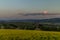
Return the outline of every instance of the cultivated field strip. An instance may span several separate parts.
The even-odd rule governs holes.
[[[11,30],[7,29],[6,31],[5,29],[3,30],[4,29],[0,30],[0,40],[60,40],[60,32],[56,32],[48,31],[44,31],[32,30],[12,30],[14,29]]]

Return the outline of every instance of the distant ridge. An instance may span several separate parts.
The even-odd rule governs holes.
[[[19,20],[21,19],[17,20],[0,20],[0,22],[41,22],[39,23],[46,22],[56,23],[60,23],[60,18],[51,18],[49,19],[23,19]]]
[[[11,21],[14,22],[12,21],[17,22],[47,22],[56,23],[60,23],[60,18],[53,18],[49,19],[28,19],[16,20],[9,20]]]

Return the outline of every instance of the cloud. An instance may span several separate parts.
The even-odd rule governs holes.
[[[60,13],[51,13],[47,14],[41,13],[19,13],[19,15],[28,16],[34,16],[45,15],[60,15]]]

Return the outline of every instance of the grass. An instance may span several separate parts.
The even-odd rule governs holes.
[[[60,40],[60,32],[56,32],[48,31],[44,31],[32,30],[16,30],[10,29],[12,30],[8,29],[1,29],[0,32],[0,40]]]

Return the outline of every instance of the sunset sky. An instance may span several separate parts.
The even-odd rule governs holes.
[[[37,13],[45,11],[48,11],[48,13],[60,13],[60,0],[0,0],[0,18],[47,18],[47,17],[48,16],[34,16],[36,17],[32,16],[31,17],[29,16],[27,17],[18,15],[18,13],[22,13],[33,12]],[[57,17],[56,15],[52,16],[53,15],[49,16],[48,15],[49,19],[51,17],[52,18],[53,17]],[[59,17],[60,17],[59,15],[58,18]]]

